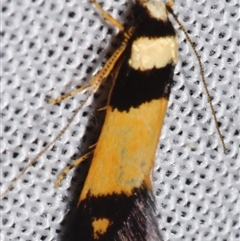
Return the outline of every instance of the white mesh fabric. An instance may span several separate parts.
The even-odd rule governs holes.
[[[180,0],[175,3],[174,9],[180,20],[188,31],[204,64],[205,74],[215,110],[228,151],[225,156],[215,127],[204,89],[200,79],[199,68],[194,54],[182,31],[174,23],[179,37],[180,59],[176,69],[174,79],[176,83],[173,87],[157,154],[153,177],[157,205],[161,214],[159,226],[166,241],[194,240],[199,241],[235,241],[240,239],[240,205],[239,192],[240,158],[239,154],[240,92],[239,69],[239,2],[235,0],[228,1]],[[1,65],[2,69],[1,92],[1,192],[3,192],[20,170],[42,149],[44,144],[54,138],[67,122],[73,111],[85,97],[84,93],[67,100],[58,105],[50,105],[45,101],[46,96],[57,97],[89,81],[92,75],[106,59],[106,54],[112,52],[111,42],[118,31],[104,21],[90,2],[86,0],[50,1],[39,0],[11,1],[3,0],[2,5]],[[55,190],[53,186],[58,174],[70,161],[74,153],[79,153],[78,149],[87,123],[95,117],[91,115],[91,105],[87,104],[80,112],[66,132],[54,146],[40,157],[37,164],[27,172],[1,202],[1,216],[2,220],[0,241],[61,240],[58,234],[62,227],[61,223],[69,206],[65,200],[71,182],[72,171],[64,180],[59,188]],[[112,1],[102,0],[104,8],[121,22],[128,14],[132,1],[122,0]],[[114,33],[108,33],[109,28]]]

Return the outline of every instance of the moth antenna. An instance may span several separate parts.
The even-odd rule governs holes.
[[[77,109],[74,110],[74,112],[68,122],[62,130],[60,130],[60,131],[55,138],[44,147],[31,161],[31,162],[27,164],[17,177],[14,178],[14,179],[5,191],[0,195],[0,199],[4,198],[7,194],[10,191],[14,188],[16,184],[19,180],[26,172],[30,167],[36,164],[38,160],[42,155],[44,153],[63,135],[66,131],[80,110],[87,101],[92,94],[92,91],[90,91],[87,95],[85,99],[80,105]]]
[[[216,128],[222,144],[224,153],[225,153],[226,155],[227,151],[223,136],[220,130],[216,115],[212,102],[212,98],[210,95],[205,78],[205,74],[202,62],[201,61],[199,54],[198,54],[194,45],[186,30],[183,26],[182,24],[177,17],[177,15],[173,12],[172,7],[172,2],[175,2],[173,1],[169,1],[166,5],[167,10],[173,17],[175,21],[176,21],[180,28],[184,33],[187,40],[191,46],[198,61],[198,64],[200,69],[200,73],[203,85],[207,95],[208,100],[211,110],[214,120]]]

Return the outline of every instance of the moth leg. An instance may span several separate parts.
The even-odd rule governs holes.
[[[88,84],[87,84],[83,86],[68,93],[59,97],[56,97],[58,98],[48,100],[48,103],[51,104],[55,104],[59,103],[64,100],[69,98],[84,90],[85,89],[86,89],[91,86],[91,83],[90,83]]]
[[[92,154],[94,150],[91,151],[77,159],[72,163],[68,166],[63,169],[63,170],[59,175],[55,183],[54,188],[58,188],[60,185],[62,181],[66,176],[69,172],[69,171],[77,166],[82,162],[86,160],[90,155],[91,154]]]
[[[94,5],[101,13],[102,17],[106,20],[111,24],[116,27],[121,31],[124,31],[124,28],[122,24],[114,18],[107,12],[102,8],[98,2],[95,1],[97,0],[91,0],[91,1]]]
[[[91,87],[93,93],[97,91],[102,82],[106,79],[115,65],[117,61],[127,46],[128,40],[132,35],[135,29],[136,28],[132,27],[126,32],[124,32],[124,38],[120,46],[107,61],[104,66],[92,79],[89,83],[71,92],[57,98],[48,100],[48,103],[53,104],[59,103],[64,100],[75,95],[80,92],[87,88]]]
[[[47,102],[50,104],[55,104],[59,103],[64,100],[75,95],[80,92],[87,88],[92,87],[92,89],[93,93],[97,91],[102,82],[107,78],[114,65],[118,59],[125,48],[125,46],[124,45],[124,49],[122,45],[114,52],[114,53],[110,58],[105,64],[103,68],[95,75],[89,83],[64,95],[56,98],[55,99],[51,99]]]
[[[105,106],[103,107],[98,109],[97,111],[106,111],[107,110],[107,106]]]

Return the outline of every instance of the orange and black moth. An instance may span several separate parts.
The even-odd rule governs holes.
[[[75,240],[86,241],[155,241],[163,240],[159,230],[158,226],[150,176],[154,163],[155,155],[166,111],[173,78],[173,74],[178,55],[177,38],[175,31],[167,15],[169,6],[159,0],[137,0],[133,12],[133,29],[125,47],[109,74],[114,79],[109,95],[104,124],[98,141],[95,148],[89,171],[79,198],[77,213],[75,221]]]

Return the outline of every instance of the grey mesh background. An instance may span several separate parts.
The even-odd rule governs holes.
[[[185,39],[184,35],[174,22],[179,38],[179,62],[176,68],[173,87],[156,157],[156,162],[153,173],[154,193],[161,218],[159,216],[159,226],[166,241],[193,240],[197,241],[204,240],[233,241],[240,240],[240,205],[239,192],[240,158],[239,154],[240,92],[239,67],[239,0],[216,1],[212,0],[180,0],[175,3],[174,9],[193,41],[204,65],[205,74],[215,110],[228,151],[225,156],[215,127],[204,89],[200,79],[198,64],[189,44]],[[117,30],[104,21],[89,1],[85,0],[48,1],[38,0],[13,1],[2,0],[1,64],[2,70],[1,93],[1,192],[3,192],[20,170],[42,149],[43,144],[53,139],[66,124],[74,110],[85,97],[84,92],[57,105],[47,105],[46,97],[56,97],[90,81],[91,77],[101,66],[113,50],[112,44],[116,39]],[[90,99],[63,136],[56,142],[54,146],[40,157],[37,164],[28,171],[1,202],[1,241],[20,240],[60,240],[58,233],[63,229],[60,224],[69,208],[68,198],[73,171],[64,179],[60,187],[55,190],[53,185],[60,171],[73,159],[73,155],[82,152],[79,148],[86,125],[90,119],[97,125],[98,121],[91,112],[92,105]],[[124,0],[102,0],[104,9],[108,11],[117,19],[122,22],[129,13],[132,1]],[[86,137],[91,138],[91,129]]]

